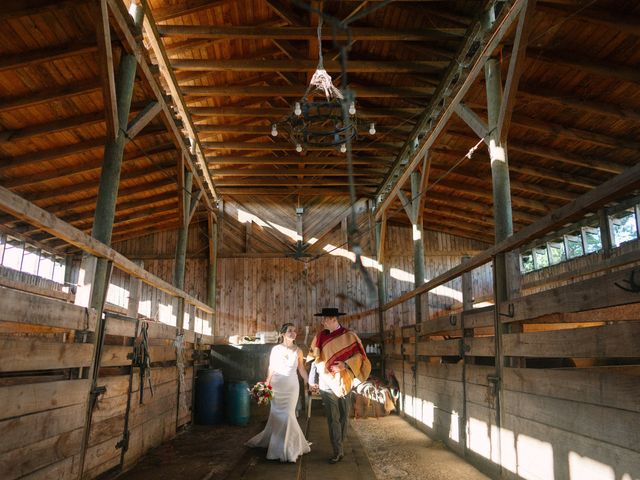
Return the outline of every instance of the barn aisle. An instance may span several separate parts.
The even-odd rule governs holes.
[[[298,480],[386,480],[395,479],[416,480],[484,480],[488,478],[438,442],[432,440],[397,415],[375,418],[353,420],[345,446],[345,458],[335,466],[326,462],[331,453],[326,420],[320,403],[314,405],[313,413],[309,421],[301,418],[301,425],[312,445],[312,451],[294,464],[265,460],[265,449],[249,449],[242,443],[262,428],[266,419],[266,409],[253,414],[247,427],[228,426],[196,426],[153,450],[143,458],[137,466],[116,478],[123,480],[171,479],[190,480]]]

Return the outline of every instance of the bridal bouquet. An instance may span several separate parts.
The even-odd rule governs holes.
[[[269,403],[273,398],[273,393],[272,386],[264,382],[257,382],[249,391],[252,399],[253,399],[260,405],[265,405]]]

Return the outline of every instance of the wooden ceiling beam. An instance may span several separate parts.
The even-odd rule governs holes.
[[[128,240],[167,230],[174,230],[179,227],[177,217],[170,215],[159,218],[156,218],[151,226],[148,222],[141,221],[139,225],[129,226],[125,232],[114,232],[112,243],[125,240]],[[206,218],[206,214],[203,212],[196,212],[192,221],[192,223],[200,222]]]
[[[515,191],[531,193],[551,199],[554,201],[573,201],[578,195],[565,190],[561,190],[547,186],[542,186],[520,181],[511,177],[510,183],[512,188],[512,195],[515,195]],[[449,175],[453,178],[470,181],[481,179],[482,177],[479,172],[457,173],[448,173],[448,169],[451,165],[443,164],[432,164],[432,166],[438,173],[438,175]]]
[[[198,13],[202,11],[220,7],[225,5],[231,3],[231,0],[187,0],[186,2],[155,8],[153,11],[154,17],[158,22],[165,21]]]
[[[622,148],[636,151],[640,150],[640,142],[635,141],[627,138],[614,137],[596,132],[562,125],[548,120],[542,120],[536,119],[523,115],[514,113],[512,117],[512,122],[522,127],[537,131],[551,136],[555,136],[576,142],[582,142],[605,147],[617,149]]]
[[[158,30],[161,36],[217,39],[222,38],[238,39],[239,38],[249,39],[308,40],[317,37],[316,27],[303,27],[295,26],[275,28],[270,27],[238,26],[192,25],[158,25]],[[342,41],[349,40],[378,41],[407,41],[428,42],[437,39],[457,38],[465,34],[466,29],[458,27],[425,28],[418,30],[405,29],[397,31],[386,29],[370,27],[352,27],[348,32],[339,30],[333,33],[330,29],[325,29],[322,33],[322,39]]]
[[[304,85],[285,85],[251,86],[223,85],[225,86],[180,86],[186,101],[196,101],[197,97],[204,97],[221,96],[226,97],[233,96],[262,97],[266,99],[270,99],[277,96],[292,97],[301,97],[305,92],[307,87]],[[368,86],[352,84],[352,88],[356,91],[358,98],[370,97],[391,98],[397,98],[430,97],[435,91],[434,87],[407,87],[385,86]]]
[[[567,53],[547,50],[539,48],[534,48],[530,47],[527,51],[527,56],[540,61],[558,66],[570,67],[584,72],[606,78],[613,78],[624,81],[638,84],[640,81],[640,71],[635,67],[630,66],[617,63],[612,63],[582,55],[575,52]]]
[[[472,228],[466,224],[433,214],[425,216],[424,230],[432,230],[448,233],[465,238],[469,238],[490,244],[493,243],[493,233],[484,234],[490,230],[480,225],[476,228]]]
[[[130,197],[137,196],[143,193],[147,193],[147,195],[157,195],[162,194],[166,191],[171,190],[175,198],[175,178],[164,178],[164,179],[150,183],[143,184],[125,188],[118,189],[118,196],[115,209],[119,208],[120,203],[127,201]],[[45,207],[48,212],[56,214],[62,212],[74,212],[79,213],[83,211],[92,211],[98,196],[96,194],[84,199],[72,202],[65,202]],[[143,198],[149,202],[149,198],[153,201],[153,196]]]
[[[62,201],[62,199],[82,193],[91,192],[97,192],[98,182],[94,179],[86,181],[78,182],[53,191],[50,189],[32,193],[25,193],[25,198],[31,202],[36,202],[42,200],[57,200]],[[175,159],[171,163],[155,165],[156,169],[151,169],[146,165],[138,169],[127,172],[122,172],[120,177],[121,187],[124,182],[133,180],[142,181],[154,174],[170,178],[175,182],[176,167],[175,166]]]
[[[315,176],[325,177],[330,176],[348,176],[348,171],[341,169],[304,168],[254,169],[210,169],[209,171],[212,176],[216,178],[229,177],[249,177],[270,176],[277,177],[298,176],[302,177]],[[354,176],[368,176],[373,177],[378,176],[382,176],[387,172],[383,170],[368,169],[364,170],[355,170],[353,173]]]
[[[550,104],[573,109],[574,110],[614,118],[618,120],[627,120],[640,123],[640,113],[638,109],[628,108],[625,106],[608,102],[587,99],[566,94],[562,94],[549,89],[542,88],[532,85],[522,85],[518,93],[521,102]]]
[[[103,149],[106,141],[105,137],[87,140],[70,145],[21,155],[16,157],[4,158],[0,166],[0,173],[3,173],[10,169],[27,166],[31,164],[47,161],[51,161],[97,149]],[[144,134],[139,137],[156,137],[159,135],[168,133],[163,125],[162,127],[147,130]]]
[[[295,165],[299,164],[314,165],[346,165],[346,159],[341,156],[334,157],[308,156],[288,156],[284,157],[266,156],[248,157],[250,156],[207,156],[207,161],[208,165],[237,165],[241,164],[252,165]],[[394,158],[389,156],[361,157],[354,156],[351,161],[355,165],[385,165],[389,164]]]
[[[46,89],[11,98],[3,98],[0,102],[0,112],[4,112],[21,108],[25,108],[52,102],[64,100],[71,97],[89,94],[96,92],[102,88],[102,83],[100,79],[92,79],[88,81],[81,81],[66,85]]]
[[[398,153],[393,166],[377,191],[378,202],[374,219],[379,220],[395,197],[397,192],[408,180],[426,153],[438,139],[447,126],[455,107],[464,97],[476,80],[486,61],[494,52],[520,12],[524,4],[523,0],[514,0],[513,3],[505,5],[490,30],[483,29],[480,21],[468,28],[469,32],[458,52],[457,57],[452,61],[434,95],[407,140]],[[460,69],[461,65],[467,65],[464,74]]]
[[[198,175],[198,168],[205,173],[207,168],[200,147],[196,145],[196,156],[192,159],[191,148],[183,137],[182,128],[177,125],[173,111],[165,98],[165,93],[161,88],[143,50],[144,46],[138,38],[139,33],[132,23],[123,3],[116,0],[107,0],[115,26],[118,30],[125,48],[136,55],[140,76],[144,78],[151,91],[162,108],[163,114],[162,119],[168,131],[172,134],[177,146],[194,175],[197,186],[208,193],[204,197],[207,208],[211,211],[215,210],[211,199],[217,199],[215,188],[208,175]],[[189,115],[184,110],[183,100],[180,91],[176,92],[175,79],[172,75],[172,71],[167,72],[166,55],[158,45],[159,41],[153,20],[145,1],[142,6],[146,9],[143,21],[143,26],[160,67],[160,71],[170,89],[173,100],[183,116],[184,126],[190,135],[198,142],[191,130],[192,126]]]
[[[30,139],[35,137],[49,135],[74,129],[87,127],[98,124],[104,123],[104,110],[75,116],[29,126],[18,129],[0,132],[0,143],[9,141],[13,142],[23,140]],[[132,113],[138,112],[143,108],[145,104],[137,101],[131,108]]]
[[[116,219],[125,217],[125,213],[130,213],[140,211],[147,211],[149,209],[161,206],[165,207],[170,203],[174,209],[177,201],[175,192],[171,192],[148,198],[138,199],[126,202],[122,202],[117,205],[116,215]],[[60,219],[77,228],[82,229],[90,228],[94,221],[95,211],[88,211],[88,212],[68,214],[59,216]],[[33,228],[24,232],[25,235],[32,235],[42,230],[37,228]]]
[[[558,150],[544,145],[533,144],[520,140],[512,135],[508,144],[508,150],[512,152],[516,152],[533,156],[557,161],[566,164],[600,171],[610,173],[622,173],[627,167],[618,163],[604,160],[585,154],[580,154]],[[446,135],[474,142],[466,134],[452,129],[446,131]],[[436,147],[436,150],[443,155],[447,154],[446,150]],[[467,152],[458,152],[457,156],[460,158]],[[513,125],[517,123],[512,120]]]
[[[491,205],[478,202],[477,200],[468,200],[464,198],[450,195],[435,191],[430,191],[427,199],[426,204],[436,204],[443,207],[451,206],[459,210],[471,212],[490,217],[493,217],[493,210]],[[538,215],[534,215],[516,208],[512,211],[514,220],[520,223],[532,223],[541,217]]]
[[[71,8],[76,8],[89,2],[91,0],[3,0],[2,6],[2,10],[0,14],[0,21],[4,21],[13,18],[41,15],[45,13],[58,12]]]
[[[0,72],[33,66],[58,60],[86,54],[94,54],[97,50],[97,44],[93,41],[77,41],[79,42],[68,43],[59,45],[49,46],[45,48],[35,50],[31,50],[17,54],[7,56],[0,58]]]
[[[313,71],[317,65],[317,60],[298,59],[294,60],[272,60],[238,59],[192,60],[187,59],[183,60],[172,60],[171,65],[177,71],[241,72],[304,72]],[[384,61],[350,60],[348,68],[350,73],[410,73],[414,72],[433,73],[447,66],[450,62],[441,60],[401,61]],[[324,61],[325,70],[332,72],[341,72],[341,66],[338,61]]]
[[[318,196],[333,197],[350,197],[350,192],[348,188],[316,188],[307,186],[296,188],[276,188],[278,187],[269,188],[221,187],[219,190],[222,195],[229,196],[247,196],[251,197],[255,196],[286,197],[293,195],[298,195],[302,197],[314,197]],[[357,187],[356,192],[358,196],[371,196],[374,192],[376,188]]]
[[[19,175],[13,178],[7,178],[3,180],[3,184],[6,188],[15,189],[23,188],[27,186],[32,187],[36,185],[49,183],[52,180],[99,172],[102,168],[104,162],[104,158],[98,158],[93,160],[85,161],[78,165],[53,169],[28,175]],[[142,157],[137,151],[134,155],[129,154],[123,160],[123,171],[126,172],[130,167],[132,163],[163,154],[176,150],[174,145],[169,143],[155,145],[152,149],[146,150]]]
[[[597,186],[598,182],[590,178],[583,176],[565,172],[554,168],[541,168],[533,166],[524,162],[519,158],[517,162],[512,159],[509,164],[509,169],[511,172],[534,177],[571,186],[574,188],[587,189],[591,189]],[[467,153],[462,151],[458,152],[437,147],[432,150],[436,151],[439,155],[446,156],[455,160],[463,157]],[[476,155],[484,156],[487,153],[477,151]],[[511,140],[508,148],[514,150]]]
[[[494,202],[491,188],[479,187],[468,184],[464,184],[464,176],[458,176],[450,175],[447,179],[441,180],[437,183],[439,187],[447,187],[450,191],[457,190],[460,195],[464,190],[464,194],[484,199],[488,203]],[[523,208],[543,213],[547,213],[553,209],[558,204],[548,201],[544,202],[527,198],[517,196],[512,194],[511,202],[513,206],[517,208]]]
[[[255,186],[270,187],[295,187],[318,186],[348,186],[349,182],[348,178],[332,178],[310,179],[282,179],[270,177],[261,178],[256,178],[226,179],[215,182],[221,187],[230,187],[234,186],[243,187]],[[357,186],[375,186],[379,183],[379,179],[370,179],[366,178],[355,178],[353,183]]]
[[[244,134],[254,134],[264,136],[271,136],[271,125],[226,124],[212,125],[200,125],[195,128],[203,137],[207,134],[225,134],[229,133]],[[370,141],[374,141],[380,138],[400,137],[404,139],[405,135],[409,133],[407,127],[400,125],[376,125],[376,136],[370,136],[366,129],[360,128],[359,134],[359,141],[361,137],[364,142],[364,135]]]
[[[266,3],[269,7],[272,10],[279,16],[289,24],[295,26],[299,26],[304,24],[304,19],[285,4],[279,0],[266,0]]]
[[[276,151],[295,151],[295,145],[287,142],[278,142],[277,144],[269,143],[241,142],[216,142],[206,141],[202,142],[202,147],[205,151],[218,150],[235,150]],[[355,151],[380,151],[393,152],[400,146],[393,144],[383,144],[379,143],[363,144],[356,142],[351,149]],[[336,147],[326,146],[328,147],[305,147],[305,151],[335,151]]]
[[[594,188],[604,181],[604,179],[599,182],[583,176],[559,171],[555,169],[532,167],[534,166],[514,165],[512,162],[509,166],[509,170],[512,172],[535,177],[560,183],[562,183],[589,190]]]
[[[596,25],[600,25],[610,29],[615,33],[620,32],[636,36],[640,36],[640,16],[614,9],[581,8],[577,9],[573,6],[551,6],[544,2],[539,2],[539,6],[537,10],[556,19],[564,15],[565,17]]]
[[[291,113],[292,108],[255,108],[233,107],[191,107],[190,110],[193,117],[235,117],[264,118],[275,120],[283,118]],[[424,109],[412,107],[391,107],[387,108],[365,107],[359,106],[358,111],[358,115],[366,119],[373,118],[386,118],[391,117],[404,118],[419,114]]]
[[[175,179],[169,178],[164,180],[118,189],[118,195],[117,202],[123,202],[130,197],[153,191],[156,194],[161,194],[170,189],[175,191]],[[45,209],[47,212],[55,215],[64,212],[70,213],[73,212],[79,213],[83,211],[94,211],[97,195],[87,190],[92,195],[81,200],[71,201],[62,201],[58,203],[50,204],[41,208]],[[14,226],[21,222],[5,216],[0,216],[0,223],[9,226]]]

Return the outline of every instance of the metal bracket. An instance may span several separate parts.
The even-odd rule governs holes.
[[[450,316],[449,314],[449,321],[450,325],[455,326],[457,323],[457,317],[455,314],[451,314]]]
[[[417,323],[414,325],[414,329],[416,333],[421,333],[422,331],[422,325],[421,323]]]
[[[130,433],[128,429],[127,431],[125,431],[121,440],[116,443],[115,448],[118,449],[122,448],[123,452],[127,452],[128,451],[129,443],[129,435]]]
[[[105,393],[106,393],[107,389],[107,387],[105,386],[96,386],[91,390],[90,395],[95,398],[96,397]]]
[[[614,285],[623,290],[628,292],[635,293],[640,293],[640,284],[636,280],[636,273],[640,273],[640,269],[633,268],[630,273],[628,280],[623,280],[622,282],[628,285],[628,288],[622,285],[617,282],[614,283]]]
[[[487,379],[490,385],[491,390],[493,395],[495,396],[496,395],[501,383],[501,379],[499,376],[495,375],[487,375]]]
[[[504,314],[506,313],[499,312],[499,315],[507,317],[512,318],[515,316],[515,308],[513,303],[509,303],[508,306],[508,313]]]

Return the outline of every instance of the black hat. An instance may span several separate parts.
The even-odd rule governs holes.
[[[314,316],[329,317],[336,317],[341,316],[346,314],[343,312],[339,312],[339,309],[335,308],[322,308],[322,312],[314,314]]]

